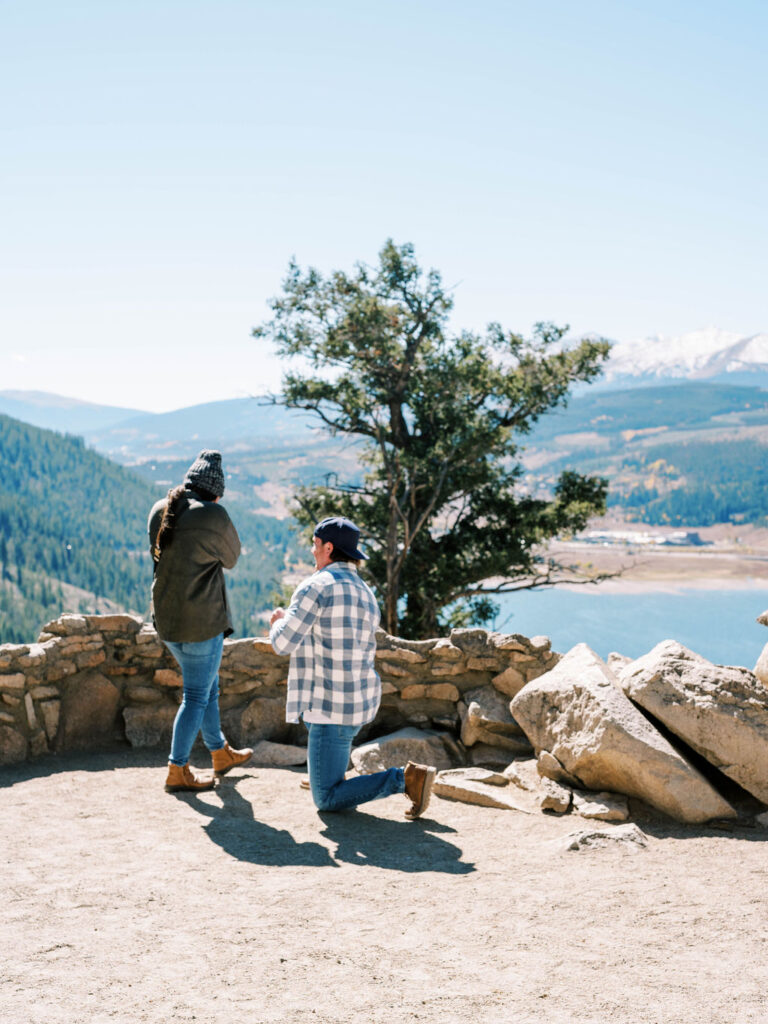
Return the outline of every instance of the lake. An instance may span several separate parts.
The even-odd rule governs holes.
[[[493,628],[505,633],[520,633],[527,636],[546,635],[551,638],[553,649],[563,653],[579,642],[585,642],[604,659],[613,650],[634,658],[641,656],[662,640],[675,639],[693,651],[718,664],[742,665],[752,669],[768,639],[768,629],[756,623],[754,618],[768,608],[768,589],[760,588],[737,590],[682,589],[675,591],[620,591],[585,587],[581,589],[548,588],[493,597],[501,609]]]

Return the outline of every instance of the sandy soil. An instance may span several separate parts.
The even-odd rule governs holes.
[[[728,589],[765,589],[768,585],[768,529],[752,526],[737,526],[722,524],[713,527],[693,528],[703,542],[702,546],[672,547],[631,544],[598,545],[581,542],[556,542],[549,547],[549,553],[565,564],[577,564],[591,572],[617,573],[617,577],[600,583],[601,590],[619,591],[691,588]],[[590,523],[590,529],[647,531],[657,534],[670,534],[674,528],[650,526],[607,517]]]
[[[739,1024],[768,1021],[767,829],[684,828],[633,806],[633,817],[648,836],[647,849],[607,848],[562,853],[557,841],[586,822],[463,805],[434,798],[423,821],[403,820],[404,798],[393,797],[356,812],[319,816],[298,784],[299,771],[246,768],[233,772],[215,792],[198,796],[164,794],[162,753],[121,753],[59,757],[0,771],[4,881],[0,1018],[6,1024],[99,1024],[103,1022],[263,1022],[360,1024],[514,1022],[661,1024]]]

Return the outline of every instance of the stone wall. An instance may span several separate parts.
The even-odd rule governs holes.
[[[176,663],[159,640],[152,626],[131,615],[65,615],[47,624],[33,645],[0,645],[0,765],[52,752],[99,749],[123,741],[134,747],[169,747],[172,723],[181,698],[181,677]],[[410,642],[379,632],[377,666],[382,678],[384,696],[376,720],[365,728],[360,738],[373,737],[409,725],[439,732],[448,748],[491,746],[512,751],[527,743],[507,711],[509,700],[525,683],[551,669],[561,657],[550,650],[549,638],[499,634],[479,629],[457,629],[449,637]],[[288,658],[275,655],[266,637],[225,641],[220,679],[222,720],[226,736],[235,745],[252,744],[262,739],[303,743],[304,727],[286,724],[284,714]]]

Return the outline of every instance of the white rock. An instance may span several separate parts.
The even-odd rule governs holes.
[[[754,670],[755,676],[766,686],[768,686],[768,644],[766,644],[757,660]]]
[[[304,747],[261,740],[254,745],[253,763],[273,767],[286,767],[306,764],[307,759],[307,751]]]
[[[525,684],[526,680],[522,672],[515,665],[510,665],[503,671],[492,678],[492,684],[496,689],[510,697],[514,697]]]
[[[606,663],[613,672],[617,674],[621,669],[632,661],[630,657],[617,652],[610,652],[606,660]]]
[[[532,758],[513,760],[504,770],[503,775],[511,782],[519,788],[529,792],[538,792],[541,787],[541,780],[538,772],[536,759]]]
[[[352,765],[360,774],[368,774],[394,767],[404,766],[408,761],[434,766],[439,770],[449,769],[452,763],[438,734],[411,727],[407,727],[352,749],[351,756]]]
[[[563,840],[557,841],[557,846],[566,851],[577,851],[585,849],[605,847],[616,843],[621,844],[635,852],[647,846],[647,837],[633,822],[608,828],[570,832]]]
[[[752,672],[745,668],[715,665],[675,641],[666,640],[623,670],[619,680],[627,695],[726,775],[764,803],[768,803],[768,692]]]
[[[550,751],[570,775],[574,776],[584,788],[610,791],[638,797],[677,820],[693,823],[736,816],[736,812],[716,791],[699,772],[674,749],[621,692],[614,675],[594,652],[583,643],[571,650],[550,672],[527,684],[512,701],[512,711],[536,749]]]
[[[627,821],[629,817],[628,801],[620,795],[606,792],[593,793],[581,790],[573,790],[573,810],[584,818],[608,821]]]
[[[57,698],[56,700],[45,700],[40,704],[40,708],[43,718],[45,731],[49,741],[53,741],[57,733],[59,721],[60,709],[60,702]]]
[[[540,781],[540,791],[539,806],[542,811],[552,811],[558,814],[565,814],[571,808],[572,794],[571,790],[550,779],[542,777]]]
[[[551,810],[560,814],[565,813],[569,810],[571,803],[571,789],[540,775],[538,768],[537,760],[533,758],[515,760],[505,768],[503,774],[514,785],[536,798],[539,807],[542,811]]]
[[[490,786],[483,782],[464,780],[457,780],[445,781],[439,775],[435,782],[433,791],[435,795],[448,799],[484,806],[521,811],[525,813],[532,813],[533,808],[518,791],[513,792],[507,787]]]
[[[539,751],[536,763],[538,774],[543,778],[547,778],[557,783],[566,786],[573,787],[579,785],[579,780],[569,773],[553,754],[545,748]]]
[[[465,746],[471,746],[479,741],[501,746],[506,746],[505,740],[510,737],[514,740],[522,735],[522,730],[510,712],[508,700],[497,691],[491,684],[465,692],[463,702],[459,702],[458,707],[462,720],[461,739]],[[513,742],[509,747],[514,750],[517,743]]]
[[[449,638],[440,638],[434,645],[429,655],[443,660],[452,661],[458,661],[463,659],[464,655],[462,650],[451,642]]]
[[[530,756],[533,751],[529,740],[522,732],[518,735],[511,736],[493,732],[480,728],[475,727],[468,735],[475,740],[471,743],[465,743],[469,748],[470,753],[478,747],[485,749],[492,746],[497,748],[501,753],[501,763],[509,763],[510,759],[517,757]],[[462,742],[464,733],[462,732]]]
[[[439,773],[438,779],[445,782],[458,781],[470,781],[497,786],[508,786],[509,779],[504,774],[479,767],[463,767],[444,770]]]
[[[463,693],[463,699],[467,709],[466,716],[471,725],[504,735],[520,735],[522,731],[509,709],[509,701],[496,690],[494,686],[489,684]]]
[[[375,657],[385,659],[394,662],[413,664],[424,663],[427,659],[418,652],[402,647],[394,647],[390,649],[383,649],[377,650]]]

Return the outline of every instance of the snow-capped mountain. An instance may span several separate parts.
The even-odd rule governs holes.
[[[676,336],[659,335],[615,344],[601,380],[602,384],[614,387],[637,386],[643,384],[661,384],[669,380],[705,380],[714,382],[763,386],[768,386],[768,332],[745,336],[715,328],[707,328]]]

